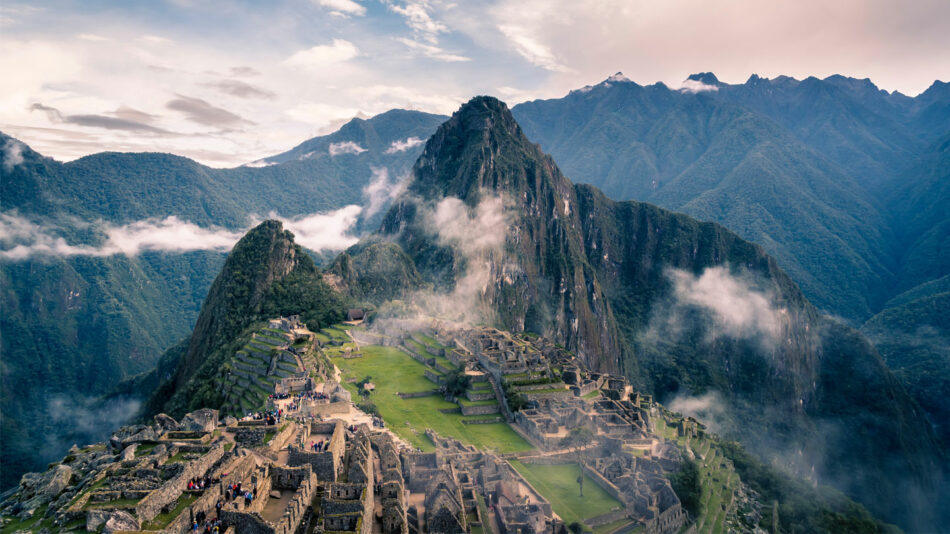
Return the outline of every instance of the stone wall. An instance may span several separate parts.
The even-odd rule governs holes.
[[[497,404],[487,405],[470,405],[460,404],[461,414],[468,416],[471,415],[490,415],[499,413],[499,407]]]
[[[149,521],[159,514],[164,507],[177,500],[187,486],[187,482],[192,478],[203,476],[225,453],[220,442],[215,444],[209,452],[200,458],[188,463],[181,472],[159,488],[153,491],[136,505],[135,510],[136,516],[141,523]]]
[[[297,490],[305,480],[309,480],[310,476],[313,472],[310,465],[307,464],[300,467],[284,467],[276,465],[272,466],[270,470],[270,476],[272,480],[272,488],[282,490]]]
[[[432,389],[434,390],[423,391],[410,393],[398,393],[398,396],[403,399],[421,398],[422,397],[438,395],[440,393],[439,390]]]
[[[276,525],[275,534],[292,534],[296,531],[305,515],[318,485],[318,481],[317,476],[310,471],[307,476],[302,480],[294,496],[285,509],[282,517]]]
[[[235,441],[245,447],[257,447],[263,445],[264,440],[267,432],[276,430],[275,427],[256,426],[252,427],[248,426],[240,426],[233,429],[234,435]]]
[[[288,422],[285,428],[276,434],[267,445],[271,450],[276,452],[284,448],[293,436],[296,430],[296,426],[294,423]]]

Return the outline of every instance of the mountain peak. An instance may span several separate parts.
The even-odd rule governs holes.
[[[714,86],[718,86],[723,85],[718,79],[712,72],[704,72],[692,74],[686,79],[700,82],[706,85]]]

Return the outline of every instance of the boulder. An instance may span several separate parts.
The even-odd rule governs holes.
[[[210,432],[214,430],[218,423],[218,411],[211,409],[205,408],[186,414],[179,425],[181,430],[199,432]]]
[[[143,427],[140,431],[126,438],[122,439],[121,443],[125,444],[149,441],[156,441],[160,437],[152,427]]]
[[[280,499],[281,497],[281,492],[276,490],[272,491],[269,494],[270,497],[276,499]]]
[[[161,413],[154,416],[154,421],[160,426],[162,430],[167,431],[177,431],[179,428],[179,423],[174,419],[168,415],[163,413]]]
[[[124,448],[119,455],[118,460],[123,462],[135,459],[135,451],[139,445],[135,443],[132,443]]]
[[[77,444],[73,444],[68,451],[68,454],[74,456],[78,455],[81,451]]]
[[[238,421],[235,417],[230,416],[226,416],[223,421],[224,425],[228,426],[232,426],[237,425]]]
[[[94,532],[98,531],[99,527],[105,523],[108,519],[112,511],[106,510],[94,510],[87,511],[86,520],[86,530],[90,532]]]
[[[139,531],[139,526],[138,522],[130,513],[123,511],[114,511],[105,523],[105,526],[102,531],[103,534],[111,534],[120,531]]]
[[[42,503],[47,502],[58,495],[68,486],[73,474],[72,468],[67,465],[59,464],[43,473],[27,473],[21,478],[20,487],[20,495]]]

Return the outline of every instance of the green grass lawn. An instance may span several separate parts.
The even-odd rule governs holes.
[[[422,375],[426,367],[394,347],[368,346],[363,348],[363,358],[336,361],[345,378],[361,379],[370,375],[377,388],[370,398],[376,405],[389,428],[412,444],[425,450],[432,450],[433,446],[424,435],[425,428],[430,428],[444,436],[450,436],[483,449],[490,449],[502,452],[516,452],[530,450],[532,446],[505,423],[498,423],[479,425],[464,425],[462,414],[443,414],[438,410],[458,408],[455,404],[445,401],[441,396],[430,396],[411,399],[401,399],[396,393],[431,391],[435,386]],[[356,387],[351,383],[343,384],[358,399]]]
[[[513,467],[541,493],[551,504],[554,510],[567,524],[598,516],[622,505],[586,475],[584,475],[584,497],[580,497],[577,479],[581,472],[580,467],[576,464],[549,465],[527,464],[512,460]]]

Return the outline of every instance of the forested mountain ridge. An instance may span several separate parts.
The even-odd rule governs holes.
[[[901,223],[895,220],[892,203],[894,188],[911,188],[916,177],[907,176],[932,144],[950,131],[950,93],[940,81],[916,98],[879,90],[869,81],[836,76],[798,80],[784,76],[769,80],[753,75],[745,84],[725,85],[709,72],[691,76],[685,90],[673,90],[662,84],[643,86],[616,75],[599,84],[571,92],[564,98],[521,103],[511,110],[529,136],[551,154],[568,175],[600,187],[610,198],[643,200],[719,223],[764,246],[795,279],[813,302],[826,311],[860,324],[903,288]]]

